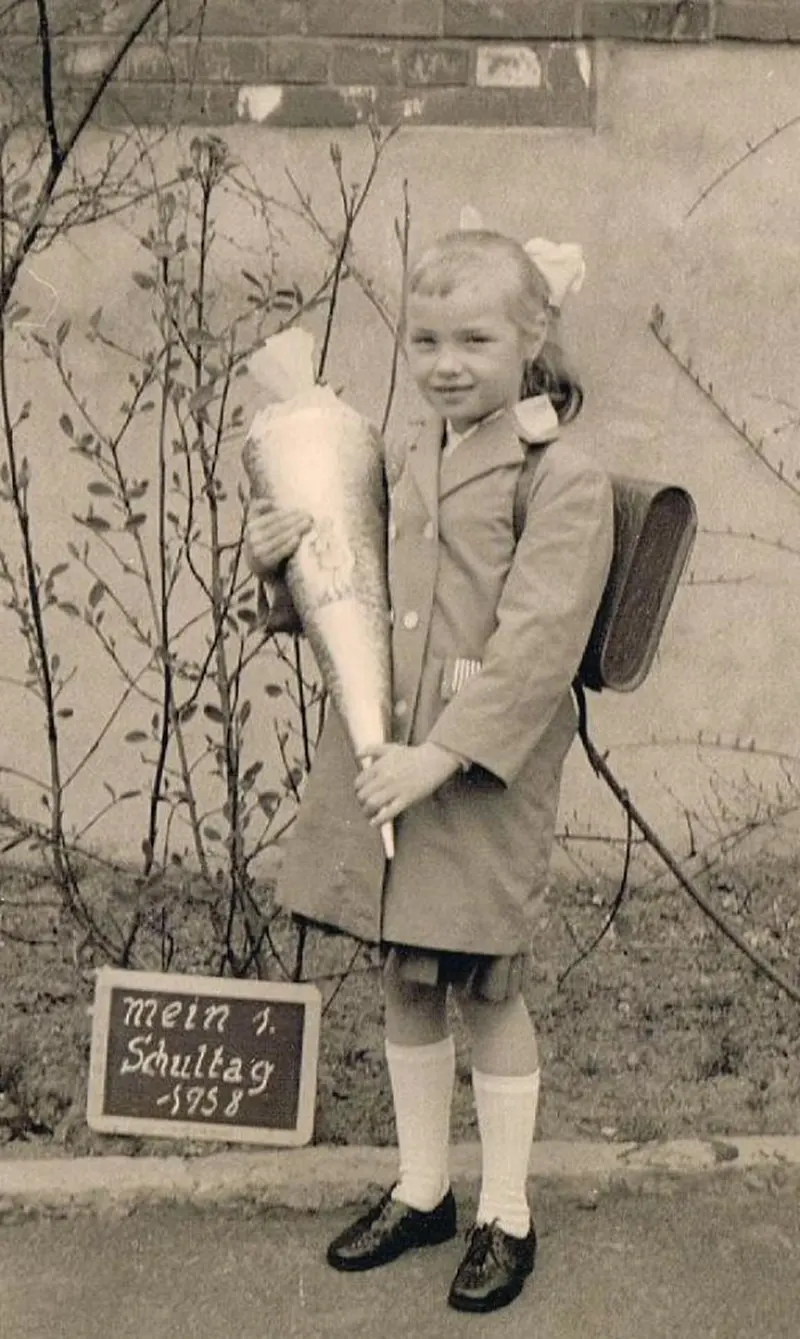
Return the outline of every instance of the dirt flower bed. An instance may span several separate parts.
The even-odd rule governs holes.
[[[743,1133],[800,1133],[800,1008],[763,978],[679,890],[652,878],[631,888],[603,944],[559,986],[559,977],[603,924],[615,886],[583,883],[555,877],[537,930],[535,967],[528,997],[540,1036],[544,1077],[538,1134],[543,1138],[602,1138],[639,1141]],[[94,961],[59,911],[55,890],[35,872],[0,868],[0,1156],[176,1152],[204,1154],[214,1145],[96,1135],[84,1121]],[[308,943],[306,976],[320,979],[324,1003],[315,1139],[321,1143],[390,1143],[395,1140],[390,1094],[384,1062],[379,972],[369,952],[360,954],[343,984],[335,976],[354,957],[352,942],[313,935]],[[704,884],[724,914],[793,982],[800,948],[796,861],[762,859],[750,866],[718,872]],[[468,1056],[458,1018],[453,1016],[459,1065],[453,1116],[453,1138],[476,1138]],[[207,948],[191,940],[187,924],[171,970],[209,970]],[[294,931],[278,923],[274,932],[290,957]]]

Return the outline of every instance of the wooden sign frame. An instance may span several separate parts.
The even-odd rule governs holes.
[[[146,972],[104,967],[97,972],[93,1013],[87,1110],[88,1127],[99,1132],[239,1143],[299,1146],[310,1142],[314,1124],[321,1017],[321,995],[317,987],[309,983],[285,983],[173,973]],[[264,1014],[263,1030],[267,1032],[268,1006],[284,1003],[303,1006],[303,1019],[299,1059],[293,1055],[292,1066],[298,1070],[295,1124],[289,1128],[207,1118],[213,1085],[204,1088],[206,1107],[198,1106],[201,1118],[181,1119],[178,1114],[165,1117],[107,1111],[112,1012],[115,994],[128,989],[135,996],[147,995],[143,1006],[137,1011],[137,1019],[153,1019],[160,1009],[162,1019],[170,1017],[168,1037],[184,1035],[177,1020],[185,1006],[188,1019],[193,999],[220,1001],[205,1006],[206,1017],[212,1016],[218,1027],[207,1035],[203,1058],[223,1031],[223,1023],[238,1001],[252,1000]],[[187,1101],[179,1078],[170,1091],[180,1090],[172,1105]],[[202,1014],[196,1036],[204,1037]],[[219,1094],[213,1093],[215,1111]],[[142,1060],[141,1048],[133,1053]],[[263,1079],[265,1060],[258,1076]],[[225,1012],[225,1000],[231,1003]],[[199,1082],[190,1091],[197,1092]]]

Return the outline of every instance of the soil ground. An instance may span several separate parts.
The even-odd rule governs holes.
[[[559,978],[602,926],[616,890],[612,882],[584,881],[555,876],[536,930],[534,969],[527,996],[539,1032],[544,1076],[538,1133],[544,1139],[602,1137],[627,1141],[734,1134],[800,1133],[800,1008],[759,974],[680,891],[661,880],[641,878],[627,893],[611,929],[597,949],[559,984]],[[4,1156],[179,1152],[203,1154],[215,1146],[97,1135],[85,1127],[85,1104],[94,959],[81,944],[59,906],[55,889],[33,870],[0,868],[0,1153]],[[324,1003],[315,1140],[321,1143],[387,1144],[395,1141],[390,1094],[383,1058],[380,980],[374,955],[362,951],[343,984],[336,975],[354,958],[352,942],[314,934],[307,945],[306,976],[320,980]],[[796,860],[761,857],[757,862],[710,875],[704,883],[720,911],[793,982],[800,948]],[[476,1138],[469,1060],[459,1019],[454,1016],[459,1066],[453,1114],[453,1139]],[[197,970],[203,947],[180,940],[170,970]],[[275,934],[290,952],[291,928],[276,926]]]

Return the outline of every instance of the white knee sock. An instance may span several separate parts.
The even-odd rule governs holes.
[[[429,1211],[439,1203],[449,1187],[449,1143],[450,1117],[455,1071],[455,1046],[451,1035],[438,1042],[417,1046],[403,1046],[387,1041],[386,1052],[394,1102],[400,1165],[399,1180],[392,1197],[419,1210]]]
[[[539,1070],[524,1076],[498,1076],[486,1074],[473,1069],[473,1085],[482,1149],[482,1182],[477,1217],[478,1224],[497,1221],[504,1232],[523,1238],[529,1230],[531,1219],[526,1193],[526,1184],[537,1109],[540,1077]]]

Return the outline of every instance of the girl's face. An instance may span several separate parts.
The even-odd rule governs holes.
[[[519,399],[523,365],[527,358],[534,357],[542,343],[546,318],[543,312],[541,338],[523,334],[507,314],[505,298],[495,281],[462,284],[446,296],[408,295],[406,334],[407,355],[412,374],[425,400],[460,432],[497,410],[512,405]]]

